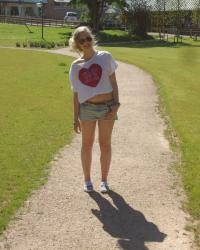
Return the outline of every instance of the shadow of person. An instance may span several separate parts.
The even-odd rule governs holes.
[[[103,225],[103,229],[113,237],[119,238],[118,241],[118,245],[121,249],[132,250],[148,250],[144,243],[148,241],[155,242],[162,242],[167,235],[159,231],[158,227],[154,224],[147,221],[142,213],[136,210],[135,210],[126,203],[122,196],[110,189],[108,195],[112,198],[115,208],[109,201],[96,191],[89,193],[90,197],[95,200],[99,207],[99,210],[95,209],[91,210],[94,215],[98,218]]]

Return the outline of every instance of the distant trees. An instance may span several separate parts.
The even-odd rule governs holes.
[[[115,2],[116,3],[120,6],[125,6],[126,2],[126,0],[71,0],[71,4],[83,4],[87,6],[88,8],[88,14],[89,24],[92,29],[93,33],[97,33],[99,30],[104,9],[106,6],[107,5]]]
[[[200,28],[200,0],[198,0],[198,2],[197,0],[193,10],[192,15],[192,20],[195,25],[199,28]]]
[[[71,0],[72,5],[73,4],[81,4],[79,3],[86,5],[88,9],[88,14],[89,24],[92,29],[94,33],[98,32],[99,30],[104,9],[108,4],[116,3],[121,10],[122,12],[122,17],[124,21],[126,21],[129,30],[129,34],[134,34],[142,37],[146,36],[147,28],[149,21],[149,12],[148,1],[144,0],[128,0],[130,1],[122,0]]]
[[[188,14],[187,10],[194,13],[192,17],[194,23],[198,26],[200,25],[200,0],[135,0],[71,0],[71,4],[81,7],[82,11],[82,21],[86,21],[89,25],[94,33],[98,33],[102,23],[103,19],[103,15],[104,11],[109,4],[115,3],[121,10],[121,19],[128,29],[130,35],[136,35],[144,38],[147,34],[148,29],[152,23],[152,17],[157,16],[157,24],[160,28],[164,32],[166,26],[174,26],[177,30],[177,35],[181,30],[183,21]]]
[[[150,7],[148,4],[149,1],[143,0],[129,0],[126,5],[125,9],[127,13],[127,24],[129,28],[129,33],[135,35],[142,37],[144,37],[147,35],[147,31],[148,25],[150,22]]]

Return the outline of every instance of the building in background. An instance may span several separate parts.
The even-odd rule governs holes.
[[[0,0],[0,15],[14,16],[25,17],[39,17],[41,16],[41,12],[40,8],[37,7],[36,3],[41,1],[39,0]],[[69,7],[66,7],[66,1],[68,0],[61,1],[63,0],[41,0],[44,4],[44,18],[51,19],[56,19],[63,20],[66,13],[67,12],[71,11],[73,12],[77,12],[79,16],[80,15],[79,10],[73,9]]]

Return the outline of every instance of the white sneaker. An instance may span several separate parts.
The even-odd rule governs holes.
[[[84,191],[86,192],[90,192],[94,191],[94,190],[92,182],[88,182],[86,183],[85,181],[84,186]]]
[[[100,191],[103,193],[107,193],[109,191],[109,187],[107,182],[103,181],[101,181],[100,186]]]

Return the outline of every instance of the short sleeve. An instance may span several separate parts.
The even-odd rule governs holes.
[[[75,66],[74,68],[73,64],[71,64],[69,72],[69,76],[70,84],[71,89],[75,92],[77,92],[76,83],[76,75]]]
[[[108,70],[109,76],[117,69],[118,65],[118,64],[114,59],[111,53],[109,51],[108,54]]]

